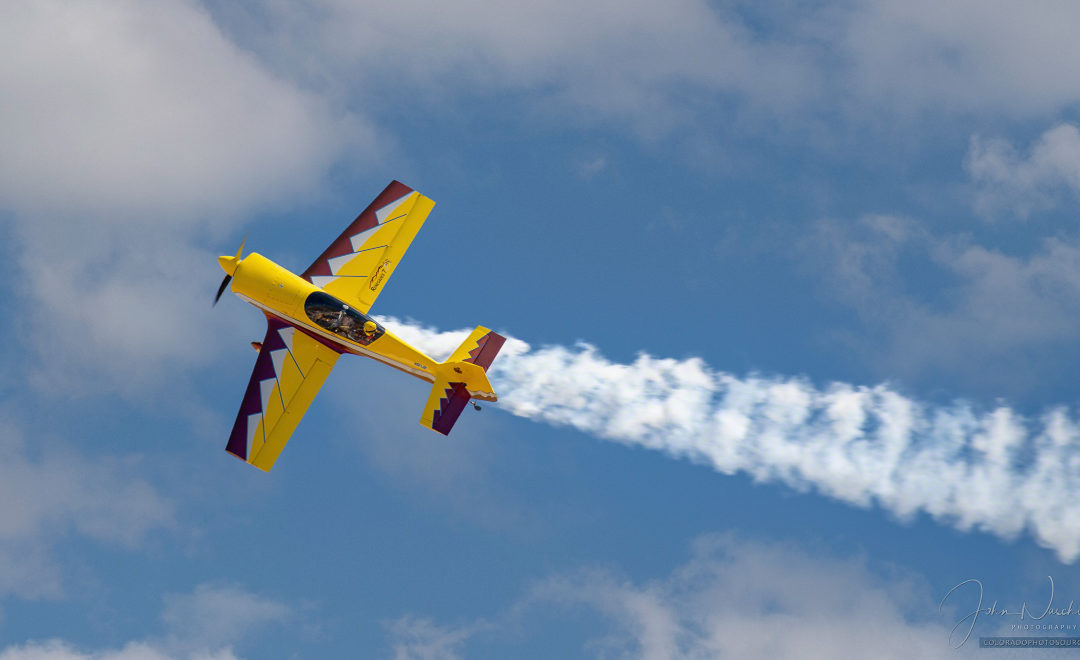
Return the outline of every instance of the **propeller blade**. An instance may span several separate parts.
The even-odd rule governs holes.
[[[214,299],[214,305],[216,305],[219,300],[228,286],[233,276],[227,274],[223,280],[220,286]]]

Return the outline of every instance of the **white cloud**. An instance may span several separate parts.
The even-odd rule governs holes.
[[[563,619],[573,619],[589,635],[582,643],[582,651],[591,656],[651,660],[692,660],[710,658],[786,658],[842,660],[848,658],[939,658],[968,657],[978,652],[971,643],[955,651],[949,643],[950,622],[943,621],[937,611],[938,598],[920,579],[888,567],[882,578],[860,560],[822,557],[797,547],[741,540],[727,534],[704,536],[696,541],[692,558],[666,576],[640,583],[605,570],[586,570],[554,576],[538,583],[493,623],[485,623],[470,635],[467,628],[443,627],[426,620],[402,619],[408,624],[391,630],[395,651],[408,648],[432,650],[431,654],[395,655],[398,660],[409,658],[453,658],[470,655],[457,648],[480,649],[490,639],[520,638],[523,645],[540,636],[569,641],[568,633],[559,628]]]
[[[15,324],[41,359],[33,369],[37,383],[51,389],[138,390],[148,382],[168,380],[170,372],[213,357],[215,341],[209,322],[209,300],[221,274],[207,245],[232,231],[243,215],[310,193],[343,149],[372,150],[372,132],[362,119],[336,110],[330,102],[277,77],[225,37],[200,5],[186,0],[169,0],[152,5],[131,1],[70,3],[47,0],[33,3],[4,3],[0,8],[0,134],[0,210],[12,227],[24,306]]]
[[[1080,242],[1047,238],[1028,254],[1016,255],[974,244],[965,236],[938,237],[912,220],[885,216],[870,216],[851,224],[823,220],[802,247],[800,257],[820,277],[828,295],[857,311],[866,329],[844,342],[881,373],[915,382],[924,376],[945,373],[996,395],[1024,393],[1062,367],[1061,359],[1080,338]]]
[[[119,649],[111,650],[83,652],[60,640],[51,640],[44,642],[32,642],[18,646],[11,646],[0,651],[0,660],[238,660],[230,649],[211,652],[200,652],[176,655],[148,644],[139,642],[132,642]]]
[[[346,84],[358,89],[385,88],[379,98],[364,98],[373,107],[386,107],[415,95],[440,101],[478,93],[505,98],[506,92],[530,94],[531,106],[553,102],[561,119],[584,125],[600,120],[628,125],[652,138],[689,123],[713,131],[719,123],[748,123],[813,116],[841,117],[895,130],[895,119],[923,115],[1043,118],[1080,102],[1080,85],[1072,73],[1080,62],[1080,51],[1069,29],[1080,17],[1074,4],[1064,1],[1042,3],[1037,10],[1013,3],[969,0],[944,4],[923,0],[879,0],[865,3],[791,4],[770,7],[748,2],[709,3],[698,0],[679,0],[661,5],[645,2],[509,2],[495,6],[474,0],[455,4],[453,11],[418,0],[390,3],[313,0],[300,8],[288,3],[263,2],[255,18],[232,20],[233,30],[281,70],[331,88]]]
[[[82,222],[159,223],[168,220],[207,228],[216,225],[219,217],[284,198],[311,185],[323,173],[346,128],[323,100],[272,76],[251,56],[227,40],[197,3],[169,0],[150,7],[136,1],[69,3],[47,0],[33,3],[5,3],[0,13],[0,83],[6,91],[0,102],[0,148],[6,155],[0,166],[0,195],[8,209],[47,218],[59,215]],[[353,124],[363,146],[368,128]],[[63,233],[52,236],[58,249],[66,247]]]
[[[22,299],[21,313],[14,320],[18,334],[33,353],[26,367],[29,382],[39,390],[64,396],[117,391],[135,395],[149,386],[160,386],[188,368],[208,363],[216,353],[223,317],[220,310],[211,310],[212,297],[223,272],[214,272],[215,256],[211,251],[190,246],[186,234],[159,226],[120,231],[112,227],[101,227],[97,234],[43,260],[37,257],[48,250],[50,239],[36,227],[28,227],[23,236],[21,265],[24,278],[16,287]]]
[[[1080,83],[1072,73],[1080,63],[1080,49],[1069,28],[1080,19],[1080,7],[1066,0],[1040,3],[1038,7],[998,1],[964,0],[940,4],[931,0],[880,0],[855,5],[832,34],[840,39],[838,49],[848,68],[844,85],[859,103],[872,103],[874,109],[890,114],[898,112],[954,113],[1037,118],[1066,109],[1080,100]]]
[[[910,578],[887,581],[873,576],[860,562],[818,558],[798,549],[736,540],[729,535],[700,538],[693,559],[662,579],[639,585],[600,571],[549,580],[534,591],[532,598],[571,607],[583,606],[602,615],[613,629],[593,644],[615,656],[651,660],[729,657],[748,658],[937,658],[954,657],[945,627],[933,619],[935,602]]]
[[[102,543],[133,547],[154,531],[175,527],[173,503],[162,496],[138,473],[138,460],[86,456],[67,444],[39,438],[40,444],[31,452],[26,445],[22,432],[7,420],[0,418],[0,446],[4,459],[0,464],[0,595],[9,593],[26,597],[55,597],[62,592],[60,568],[49,549],[52,544],[72,534],[84,536]]]
[[[239,660],[230,646],[259,626],[280,621],[290,613],[290,608],[282,603],[253,594],[235,586],[214,586],[202,584],[190,594],[166,596],[163,617],[169,631],[164,638],[131,641],[120,648],[86,651],[62,640],[32,641],[0,649],[0,660]]]
[[[237,642],[257,626],[284,621],[291,613],[291,609],[282,603],[252,594],[234,585],[215,585],[201,584],[190,594],[165,595],[162,618],[170,630],[172,638],[198,644],[202,649],[229,645]]]
[[[460,653],[460,648],[476,631],[477,626],[470,626],[459,628],[438,625],[427,619],[418,619],[406,616],[387,623],[386,627],[393,637],[393,660],[457,660],[463,657]]]
[[[875,504],[905,520],[920,512],[965,531],[976,528],[1010,540],[1027,529],[1039,545],[1054,550],[1064,563],[1080,557],[1080,513],[1068,504],[1080,494],[1080,424],[1066,408],[1050,408],[1038,419],[1028,419],[1002,404],[988,412],[960,402],[948,407],[930,406],[903,396],[884,385],[869,387],[836,382],[820,388],[802,378],[753,375],[742,377],[711,369],[699,359],[659,359],[642,353],[632,364],[611,363],[589,345],[533,349],[519,340],[510,339],[489,372],[504,410],[522,417],[575,428],[601,438],[657,450],[710,466],[725,474],[743,472],[762,482],[782,483],[801,490],[810,490],[863,508]],[[414,326],[407,334],[420,348],[435,353],[462,337],[465,331],[445,334]]]
[[[591,157],[579,160],[575,166],[579,178],[585,181],[589,181],[601,174],[607,169],[609,165],[607,157],[602,155],[596,155]]]
[[[740,20],[737,9],[724,12],[701,0],[677,0],[660,5],[644,1],[577,3],[567,0],[536,3],[517,1],[494,5],[475,0],[455,4],[452,9],[417,0],[387,4],[315,0],[303,11],[279,3],[265,2],[262,10],[274,18],[259,17],[236,28],[265,57],[295,75],[298,67],[311,78],[337,86],[345,82],[364,90],[376,85],[386,92],[366,101],[375,107],[415,95],[439,99],[474,93],[498,95],[508,92],[525,92],[580,124],[612,119],[630,124],[643,135],[658,136],[696,114],[700,94],[729,95],[754,106],[790,112],[817,92],[820,73],[812,66],[812,45],[784,34],[763,34]],[[250,35],[268,22],[270,34]],[[281,54],[303,52],[305,57],[293,58]]]
[[[1022,154],[1008,141],[1001,139],[985,140],[975,135],[972,139],[965,165],[976,186],[976,207],[984,213],[995,215],[1004,210],[1010,210],[1022,217],[1027,217],[1030,213],[1052,207],[1061,189],[1070,189],[1075,194],[1080,194],[1080,132],[1073,124],[1060,124],[1043,133],[1030,148],[1027,154]]]

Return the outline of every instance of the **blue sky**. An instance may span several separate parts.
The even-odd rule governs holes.
[[[1043,610],[1053,577],[1055,607],[1080,599],[1080,410],[1080,234],[1074,221],[1080,181],[1077,9],[1067,2],[1028,6],[984,2],[744,3],[434,3],[125,1],[45,1],[0,7],[0,268],[6,288],[0,410],[0,660],[335,658],[581,658],[968,657],[981,651],[949,631],[976,603],[970,585],[937,607],[952,586],[976,578],[999,608]],[[447,439],[417,424],[427,385],[360,358],[341,361],[270,475],[228,457],[224,445],[264,329],[261,314],[230,296],[209,307],[221,273],[214,257],[245,246],[299,272],[395,177],[438,203],[373,312],[432,353],[456,345],[461,331],[482,323],[512,337],[491,372],[502,401],[466,414]],[[1010,632],[1016,617],[982,617],[974,636]],[[1075,626],[1076,614],[1041,621]]]

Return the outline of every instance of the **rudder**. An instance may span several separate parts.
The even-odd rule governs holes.
[[[467,362],[476,364],[486,371],[505,342],[505,337],[479,325],[460,346],[452,353],[446,362]]]

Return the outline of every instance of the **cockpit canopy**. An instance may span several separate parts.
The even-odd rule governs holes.
[[[365,346],[382,336],[386,332],[384,328],[370,317],[351,307],[340,300],[322,291],[317,291],[309,295],[304,304],[306,315],[319,326],[346,339]]]

